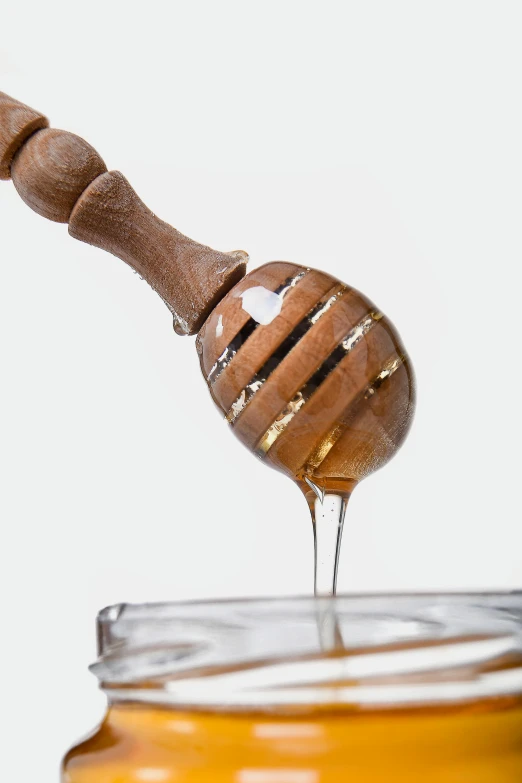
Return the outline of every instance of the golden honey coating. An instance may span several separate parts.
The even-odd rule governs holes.
[[[310,481],[322,489],[350,491],[357,482],[386,463],[398,451],[408,431],[415,408],[415,386],[412,366],[395,327],[366,296],[323,272],[283,262],[273,262],[251,272],[227,294],[211,314],[198,335],[197,344],[201,368],[213,398],[236,435],[259,458],[303,484]]]

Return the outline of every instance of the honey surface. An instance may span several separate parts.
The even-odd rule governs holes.
[[[329,714],[311,712],[298,718],[251,715],[208,715],[131,705],[111,707],[101,728],[89,739],[70,752],[65,761],[62,783],[247,783],[395,783],[522,783],[522,700],[478,704],[457,708],[380,713],[361,712]]]

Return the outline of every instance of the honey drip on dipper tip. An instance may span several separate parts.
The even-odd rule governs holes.
[[[314,494],[313,499],[308,499],[312,518],[314,538],[314,592],[317,597],[335,595],[337,586],[337,578],[345,516],[349,497],[340,494],[328,493],[316,485],[309,479],[304,479]]]

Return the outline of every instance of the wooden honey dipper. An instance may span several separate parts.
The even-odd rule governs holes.
[[[108,251],[126,261],[155,289],[173,313],[177,334],[198,334],[196,342],[202,370],[212,396],[238,438],[253,453],[297,482],[306,496],[314,515],[327,494],[337,496],[345,503],[357,482],[386,463],[402,445],[414,413],[415,387],[412,367],[394,325],[362,294],[324,272],[284,262],[271,262],[245,275],[248,256],[242,251],[222,253],[192,241],[158,218],[143,204],[121,172],[109,172],[100,156],[86,141],[68,132],[49,128],[46,117],[0,92],[0,179],[12,179],[20,196],[35,211],[53,221],[68,223],[71,236]]]

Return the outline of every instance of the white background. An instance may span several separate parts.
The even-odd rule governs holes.
[[[81,134],[99,150],[110,167],[122,170],[151,209],[188,235],[220,249],[247,248],[254,265],[282,258],[325,269],[368,294],[396,322],[416,367],[419,392],[417,419],[407,444],[392,463],[357,489],[351,503],[338,584],[343,591],[516,588],[522,582],[522,522],[520,508],[521,380],[520,276],[522,249],[521,5],[517,2],[230,2],[46,3],[6,3],[1,12],[0,88],[46,113],[54,125]],[[233,439],[216,413],[199,372],[193,339],[174,336],[170,315],[156,295],[120,261],[71,239],[64,226],[47,222],[27,209],[8,181],[0,186],[0,341],[1,709],[1,778],[16,783],[56,781],[60,753],[99,718],[104,703],[85,667],[94,657],[94,619],[97,609],[114,602],[309,592],[312,584],[312,536],[304,501],[290,481],[260,465]]]

